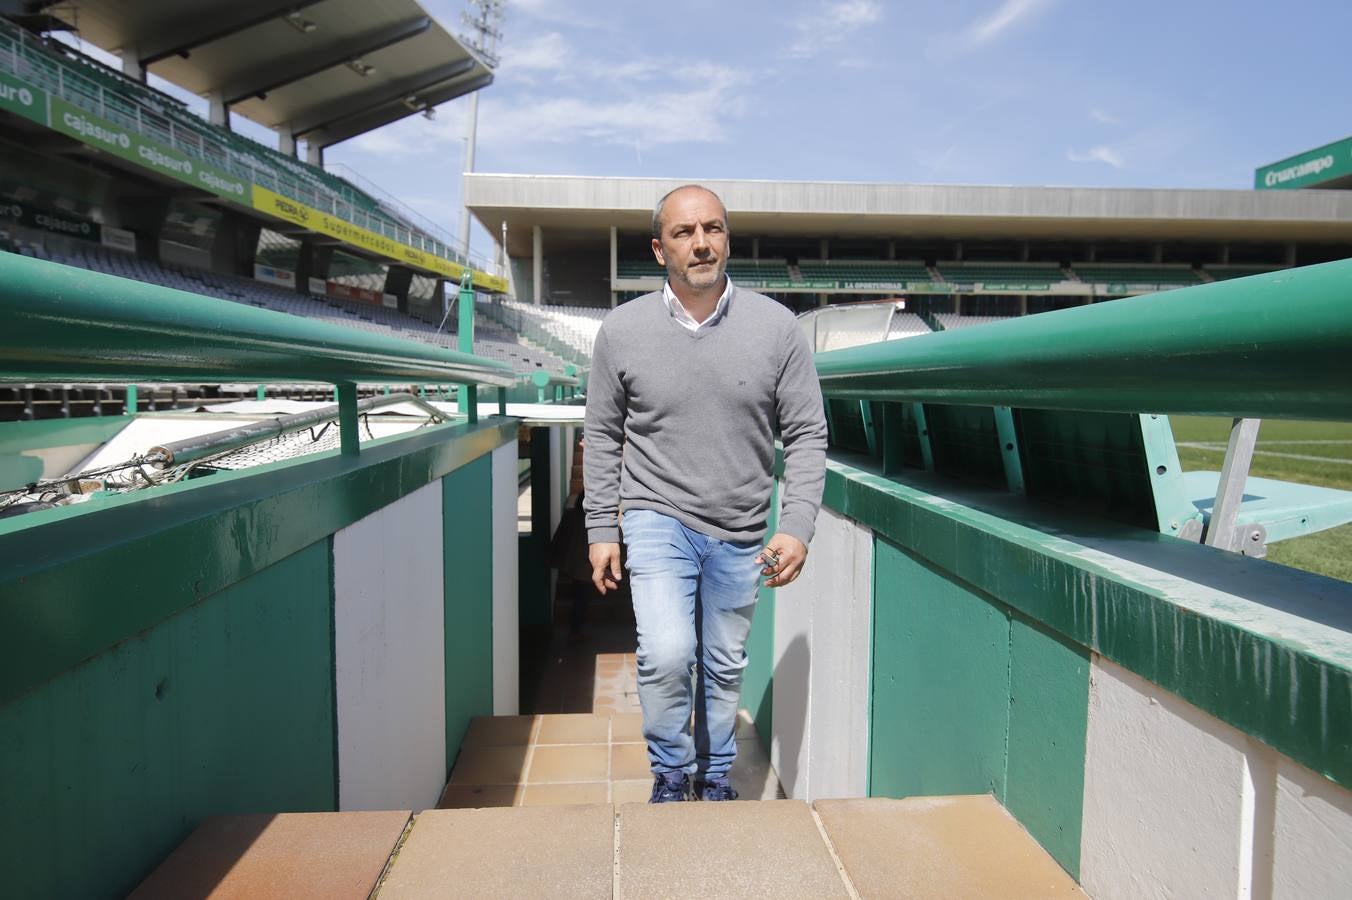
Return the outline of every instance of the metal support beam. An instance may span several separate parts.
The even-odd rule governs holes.
[[[499,387],[497,389],[498,415],[506,417],[507,413],[507,397],[508,393],[506,388]]]
[[[186,55],[193,49],[230,36],[251,27],[318,3],[321,0],[254,0],[254,2],[239,2],[213,10],[205,15],[199,12],[186,16],[164,27],[161,35],[139,41],[137,53],[141,66],[145,67],[173,55]]]
[[[339,408],[339,424],[341,448],[341,454],[345,456],[355,456],[359,454],[359,428],[356,384],[348,382],[336,385],[336,390]]]
[[[1007,406],[995,406],[994,413],[1007,487],[1011,493],[1026,494],[1025,482],[1022,468],[1017,434],[1011,408]]]
[[[924,470],[932,473],[935,469],[932,445],[923,403],[912,403],[912,414],[915,421]]]
[[[867,450],[870,456],[877,456],[879,444],[870,401],[861,400],[859,403],[862,425],[865,435]]]
[[[1261,422],[1254,418],[1235,418],[1233,422],[1225,458],[1217,485],[1217,492],[1203,540],[1206,545],[1245,555],[1261,557],[1266,555],[1266,530],[1259,524],[1235,527]]]
[[[354,38],[337,44],[325,46],[311,52],[282,58],[272,65],[247,71],[219,88],[229,106],[277,89],[320,73],[362,56],[397,44],[422,34],[432,26],[431,17],[421,16],[403,22],[370,30]]]
[[[490,72],[465,80],[453,81],[445,88],[417,92],[413,108],[402,102],[402,97],[397,101],[387,103],[364,114],[346,118],[314,131],[307,136],[306,140],[322,147],[327,147],[437,106],[466,94],[476,91],[492,83],[494,77]]]
[[[407,97],[442,86],[472,70],[476,61],[472,58],[465,58],[401,80],[362,92],[342,101],[333,102],[301,114],[292,118],[292,133],[299,137],[321,130],[330,131],[346,120],[350,120],[402,101]],[[420,110],[408,109],[405,114],[412,114]]]
[[[533,261],[532,272],[533,290],[532,301],[537,306],[542,304],[543,280],[543,245],[542,230],[539,225],[533,225],[532,229],[533,251]]]
[[[137,386],[133,384],[128,384],[125,391],[123,415],[135,415],[137,410],[138,405]]]
[[[458,296],[458,325],[457,346],[460,352],[473,355],[474,331],[474,293],[471,271],[467,270],[462,273]],[[459,411],[474,416],[477,410],[477,391],[467,384],[459,393]]]

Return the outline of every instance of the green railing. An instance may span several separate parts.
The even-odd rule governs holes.
[[[1352,259],[1019,318],[1004,322],[818,354],[816,360],[824,395],[837,398],[1090,411],[1333,420],[1352,419]]]
[[[345,452],[356,452],[356,383],[490,385],[504,392],[519,381],[517,373],[503,363],[406,340],[380,335],[6,253],[0,253],[0,381],[218,382],[265,383],[309,382],[334,384],[337,389]],[[472,403],[466,411],[471,422],[477,420],[477,409]]]

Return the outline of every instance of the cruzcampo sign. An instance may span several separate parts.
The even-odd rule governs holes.
[[[147,139],[128,129],[79,108],[53,95],[50,102],[50,127],[94,147],[156,172],[245,205],[252,205],[252,185],[200,160],[194,159],[176,150]]]
[[[1340,141],[1293,156],[1279,162],[1257,169],[1255,173],[1255,190],[1314,187],[1352,174],[1352,136]]]

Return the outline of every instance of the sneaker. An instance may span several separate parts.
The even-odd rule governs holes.
[[[702,801],[733,801],[738,799],[738,793],[731,785],[727,777],[721,778],[712,778],[696,784],[696,794]]]
[[[656,773],[652,792],[649,802],[651,804],[671,802],[682,802],[690,799],[690,785],[689,776],[685,773]]]

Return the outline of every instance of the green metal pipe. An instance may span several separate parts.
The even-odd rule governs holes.
[[[458,295],[458,329],[457,346],[460,351],[467,354],[473,354],[474,329],[474,293],[471,272],[467,270],[462,275]],[[470,390],[460,390],[458,400],[458,411],[467,415],[474,410],[474,406],[477,401],[477,392]]]
[[[815,359],[824,394],[830,397],[1091,411],[1337,420],[1352,420],[1352,259],[1013,319],[1003,322],[816,354]]]
[[[70,380],[244,382],[454,382],[511,386],[517,375],[506,364],[407,340],[394,338],[6,253],[0,255],[0,381],[66,381]]]
[[[536,369],[530,376],[532,383],[539,388],[543,388],[553,385],[575,386],[579,384],[579,379],[573,376],[549,372],[542,369]]]

